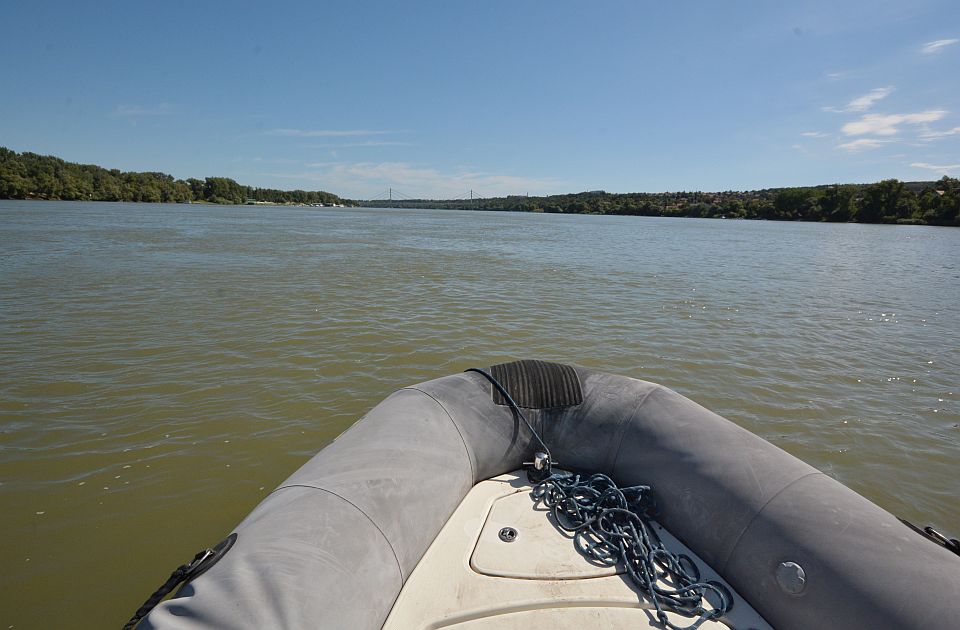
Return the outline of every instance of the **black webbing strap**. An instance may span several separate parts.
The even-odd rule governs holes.
[[[197,577],[213,566],[233,545],[237,538],[237,533],[232,534],[212,548],[205,549],[196,554],[191,561],[178,567],[170,576],[165,583],[152,594],[136,612],[130,620],[123,626],[123,630],[132,630],[168,595],[179,585]]]
[[[191,569],[197,566],[214,552],[210,549],[205,549],[197,554],[191,562],[180,566],[172,573],[165,583],[154,592],[135,613],[131,619],[123,626],[123,630],[133,630],[145,616],[151,612],[159,603],[181,583],[185,581],[191,573]]]

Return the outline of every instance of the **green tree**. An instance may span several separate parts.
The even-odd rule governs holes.
[[[906,196],[912,195],[900,181],[895,179],[888,179],[864,187],[861,192],[861,196],[856,205],[855,219],[859,222],[872,223],[894,223],[899,217],[898,212],[907,209],[909,205],[902,199]]]
[[[837,222],[845,222],[850,220],[852,216],[852,204],[854,199],[856,187],[852,186],[833,185],[835,186],[828,186],[824,191],[819,201],[822,211],[823,220]]]
[[[931,188],[924,191],[919,202],[919,213],[922,220],[927,223],[934,225],[951,226],[960,226],[960,180],[945,176]]]

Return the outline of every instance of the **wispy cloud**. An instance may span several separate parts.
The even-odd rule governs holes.
[[[938,131],[927,129],[920,134],[920,138],[923,140],[934,140],[955,135],[960,135],[960,126],[951,129]]]
[[[846,111],[855,112],[865,111],[871,108],[874,103],[885,98],[894,90],[894,86],[889,86],[874,89],[865,95],[852,100],[846,107]]]
[[[514,194],[547,194],[563,187],[563,182],[552,178],[541,178],[476,171],[464,168],[448,172],[404,162],[361,162],[357,163],[316,163],[315,169],[297,173],[265,174],[280,178],[305,181],[350,198],[371,198],[391,187],[408,197],[442,199],[459,197],[472,189],[477,196],[487,197]]]
[[[929,170],[942,175],[954,177],[960,172],[960,164],[950,165],[936,165],[923,162],[916,162],[909,165],[913,167]]]
[[[937,54],[947,47],[959,43],[960,39],[953,38],[951,39],[941,39],[926,43],[921,48],[921,53],[929,55],[932,54]]]
[[[368,147],[395,146],[413,146],[413,143],[396,141],[366,141],[368,142],[346,143],[334,148]]]
[[[876,102],[885,98],[891,94],[894,90],[894,86],[888,86],[884,87],[876,88],[866,94],[852,100],[841,108],[838,108],[830,106],[821,108],[824,110],[837,113],[856,112],[861,112],[870,109]]]
[[[168,115],[172,113],[172,107],[166,103],[161,103],[154,106],[130,105],[125,104],[117,105],[112,112],[112,116],[123,117],[136,117],[159,116]]]
[[[831,134],[825,132],[817,131],[810,131],[806,132],[802,132],[801,135],[805,137],[814,138],[822,138],[829,137]]]
[[[350,148],[364,148],[375,147],[398,146],[414,146],[414,144],[409,142],[393,141],[379,141],[371,140],[371,141],[328,144],[311,144],[303,145],[309,148],[325,149]]]
[[[845,143],[839,144],[837,148],[853,153],[876,149],[890,142],[889,140],[884,140],[868,138],[864,138]]]
[[[328,129],[322,130],[311,130],[287,128],[278,128],[265,131],[264,134],[287,137],[304,137],[308,138],[323,137],[335,138],[338,137],[355,137],[387,135],[400,132],[394,131],[359,129],[337,130]]]
[[[847,136],[868,135],[892,136],[900,132],[899,126],[905,124],[915,125],[933,122],[944,117],[948,112],[944,110],[930,110],[922,112],[905,114],[892,114],[888,115],[876,114],[865,114],[859,120],[847,123],[842,126],[841,131]]]
[[[847,73],[842,71],[840,72],[833,72],[826,74],[827,78],[831,81],[837,81],[845,77]]]
[[[278,164],[285,165],[298,164],[301,162],[298,160],[283,158],[271,158],[255,157],[251,159],[252,162],[266,164]]]

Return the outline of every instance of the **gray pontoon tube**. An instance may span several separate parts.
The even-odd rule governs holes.
[[[529,409],[527,414],[563,468],[608,474],[621,485],[651,485],[663,511],[658,520],[715,569],[774,627],[785,629],[883,627],[900,628],[944,627],[960,619],[960,558],[910,530],[889,513],[791,455],[669,389],[647,382],[569,366],[526,361],[496,367],[514,383],[507,387],[522,406],[556,405],[558,388],[582,387],[582,403],[566,397],[569,406]],[[452,512],[475,483],[518,468],[534,452],[532,437],[507,406],[497,404],[489,383],[479,374],[464,372],[405,388],[389,396],[269,495],[236,529],[237,543],[220,561],[159,606],[141,623],[143,628],[380,628],[407,578]],[[806,576],[802,584],[781,573],[784,562],[799,565]]]

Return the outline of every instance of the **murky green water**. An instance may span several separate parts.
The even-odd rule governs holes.
[[[661,382],[783,447],[899,515],[960,534],[960,505],[956,500],[960,453],[960,229],[421,211],[0,202],[0,564],[0,627],[118,627],[177,565],[224,535],[273,487],[379,400],[401,386],[464,369],[522,357],[564,361]]]

